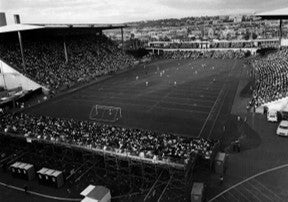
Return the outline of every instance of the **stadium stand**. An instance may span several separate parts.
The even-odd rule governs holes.
[[[251,103],[250,101],[250,106],[254,106],[257,107],[261,105],[287,96],[288,88],[288,80],[287,76],[288,72],[288,59],[287,61],[288,53],[288,49],[284,49],[271,54],[266,57],[259,57],[251,62],[253,66],[255,78],[255,84],[253,92],[253,97]]]
[[[188,59],[208,58],[223,59],[227,59],[244,58],[245,56],[245,52],[241,51],[233,51],[229,50],[227,51],[207,51],[203,52],[197,51],[168,51],[164,52],[163,57],[166,59]]]
[[[8,114],[2,117],[0,129],[2,132],[14,134],[26,137],[27,138],[32,138],[54,142],[60,142],[95,149],[109,151],[116,153],[124,154],[130,156],[136,156],[145,159],[150,159],[154,161],[163,161],[168,163],[187,164],[191,153],[196,153],[206,159],[210,159],[215,142],[211,140],[201,139],[194,139],[185,137],[181,137],[169,134],[153,132],[148,130],[123,128],[119,126],[108,125],[92,122],[84,121],[80,121],[46,117],[42,116],[38,117],[21,113],[17,113],[15,114]]]
[[[24,40],[25,68],[23,67],[17,37],[11,34],[7,34],[0,37],[0,58],[13,67],[19,70],[32,79],[51,90],[59,91],[61,88],[70,87],[77,83],[90,81],[94,78],[117,71],[133,64],[134,59],[121,51],[114,42],[113,42],[104,35],[89,34],[78,36],[68,35],[70,36],[65,36],[65,41],[67,45],[67,52],[69,60],[66,61],[63,49],[64,36],[55,36],[51,35],[35,37],[33,34],[31,37],[25,35]]]
[[[257,40],[239,40],[233,41],[235,40],[229,41],[225,40],[221,41],[189,41],[173,42],[161,41],[153,42],[149,42],[148,47],[152,49],[159,49],[157,48],[164,49],[207,49],[233,49],[254,48],[278,48],[279,46],[279,40],[277,39],[266,40],[264,39],[261,39]]]

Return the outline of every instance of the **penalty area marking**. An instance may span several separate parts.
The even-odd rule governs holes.
[[[37,196],[44,198],[56,200],[63,201],[80,201],[83,199],[69,198],[65,198],[59,197],[43,194],[37,192],[31,191],[28,190],[27,193]],[[13,189],[19,191],[25,192],[24,188],[22,188],[11,185],[1,182],[0,181],[0,185],[7,188]]]
[[[257,177],[273,171],[280,170],[280,169],[288,167],[288,164],[286,164],[272,168],[266,170],[258,173],[245,179],[238,183],[237,183],[234,185],[223,191],[208,201],[209,202],[211,202],[215,200],[224,194],[233,189],[241,185],[246,182],[251,180]]]

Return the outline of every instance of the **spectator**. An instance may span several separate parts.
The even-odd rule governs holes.
[[[255,74],[255,82],[252,101],[250,103],[250,107],[257,107],[264,104],[287,96],[288,84],[288,80],[287,76],[288,72],[288,52],[287,48],[282,50],[278,51],[267,56],[268,57],[254,59],[251,63]]]
[[[108,125],[85,121],[78,121],[71,119],[70,120],[57,118],[45,117],[44,116],[36,117],[26,114],[17,113],[16,115],[8,114],[4,117],[0,118],[1,122],[0,131],[13,134],[22,135],[26,137],[61,143],[76,145],[100,150],[104,150],[127,155],[150,159],[154,161],[158,160],[173,163],[187,164],[191,153],[196,153],[204,158],[208,159],[211,157],[215,142],[208,140],[202,138],[198,139],[176,136],[172,134],[160,133],[162,134],[147,130],[123,128],[119,126]]]
[[[206,51],[202,52],[198,51],[168,51],[163,53],[165,54],[161,57],[163,57],[166,59],[193,59],[206,58],[223,59],[227,59],[244,58],[245,54],[245,52],[241,51],[233,51],[229,50],[225,51],[221,50],[223,51]]]
[[[133,58],[125,54],[109,39],[105,36],[87,35],[82,36],[67,36],[65,40],[67,45],[68,62],[65,61],[63,46],[63,38],[61,37],[25,37],[24,43],[25,67],[25,72],[22,63],[17,40],[2,38],[0,38],[0,58],[5,61],[13,67],[19,70],[31,78],[52,91],[58,91],[74,85],[78,83],[87,82],[97,77],[111,73],[122,69],[133,64]]]

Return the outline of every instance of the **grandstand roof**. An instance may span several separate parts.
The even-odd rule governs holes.
[[[0,34],[3,33],[13,32],[20,31],[25,31],[30,30],[41,29],[45,28],[43,26],[35,25],[18,24],[11,24],[13,25],[9,25],[0,27]]]
[[[35,23],[31,24],[28,25],[44,26],[42,27],[46,28],[79,28],[91,28],[106,29],[115,29],[124,28],[128,26],[124,24],[84,24],[67,24],[63,23],[57,24],[50,23],[52,24],[40,24]]]
[[[89,28],[92,29],[104,30],[111,29],[116,29],[123,28],[127,27],[127,25],[121,24],[11,24],[13,25],[9,25],[0,27],[0,34],[3,33],[13,32],[22,31],[32,30],[41,29],[67,29],[71,28],[78,29],[84,28],[85,29]]]
[[[288,19],[288,7],[286,8],[285,8],[269,11],[256,14],[256,16],[262,17],[264,19]]]

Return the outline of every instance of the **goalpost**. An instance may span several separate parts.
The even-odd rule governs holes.
[[[122,116],[121,108],[119,107],[112,106],[98,105],[94,105],[91,110],[89,116],[90,120],[100,121],[107,122],[115,122],[119,120]]]

